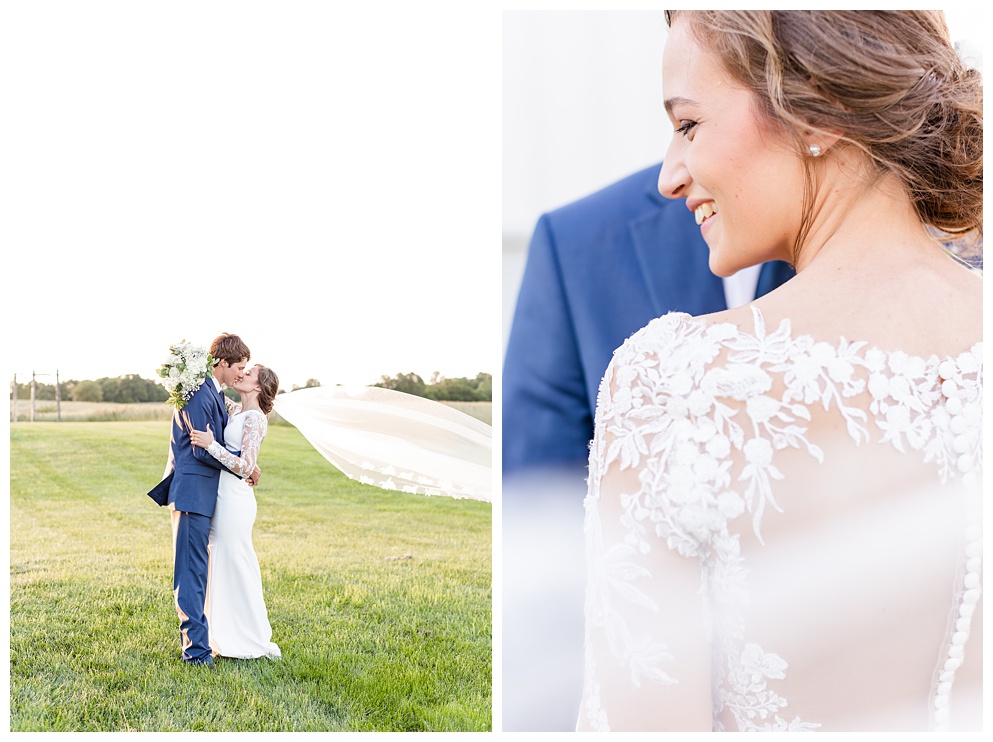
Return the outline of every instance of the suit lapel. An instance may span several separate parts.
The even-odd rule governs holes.
[[[220,410],[221,418],[225,427],[228,422],[228,417],[224,394],[223,389],[218,391],[218,402],[220,406]]]
[[[661,316],[670,311],[683,311],[695,316],[727,309],[722,280],[709,271],[709,251],[692,217],[682,202],[665,199],[658,193],[654,176],[646,186],[647,196],[659,207],[648,214],[630,222],[628,226],[634,249],[656,316]]]

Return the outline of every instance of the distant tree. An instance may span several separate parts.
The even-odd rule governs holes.
[[[78,383],[73,386],[71,394],[72,396],[72,401],[81,402],[99,402],[103,401],[103,394],[101,385],[95,381],[87,380]]]
[[[430,382],[426,384],[421,377],[413,373],[399,374],[395,377],[384,376],[374,386],[391,389],[439,401],[492,401],[492,375],[487,373],[480,373],[473,379],[461,377],[447,379],[439,372],[435,371],[430,378]]]
[[[292,390],[295,391],[299,389],[306,388],[320,387],[321,385],[320,381],[312,378],[307,380],[305,384],[302,387],[295,384],[292,386]]]
[[[479,401],[488,401],[492,402],[492,375],[487,373],[478,373],[473,382],[476,393],[476,399]]]
[[[426,385],[420,376],[412,372],[410,373],[399,373],[396,377],[382,376],[380,381],[372,386],[389,389],[419,396],[425,396]]]

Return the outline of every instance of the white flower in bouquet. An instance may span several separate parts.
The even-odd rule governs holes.
[[[171,356],[160,368],[158,373],[162,380],[161,382],[169,395],[168,403],[179,409],[186,405],[190,398],[211,373],[215,363],[210,354],[201,346],[184,341],[170,347]]]

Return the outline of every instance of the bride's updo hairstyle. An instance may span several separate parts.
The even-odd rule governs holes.
[[[694,39],[715,54],[729,77],[753,93],[760,112],[796,139],[799,152],[807,154],[804,135],[812,131],[841,137],[835,147],[845,143],[862,151],[873,169],[868,186],[887,171],[897,176],[910,196],[921,222],[945,233],[965,237],[982,249],[982,139],[983,131],[981,75],[963,63],[953,46],[941,11],[910,10],[892,11],[821,10],[795,11],[742,10],[738,11],[666,11],[666,23],[688,22]],[[812,157],[804,157],[806,176],[803,222],[793,251],[795,259],[810,227],[815,178]]]
[[[277,375],[271,369],[256,363],[255,367],[259,389],[258,403],[263,413],[268,414],[272,411],[275,398],[279,390],[279,383]]]

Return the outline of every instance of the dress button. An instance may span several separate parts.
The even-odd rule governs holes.
[[[947,723],[949,718],[949,710],[946,708],[942,708],[937,710],[936,710],[934,715],[935,723],[943,725]]]
[[[970,572],[965,576],[964,580],[964,584],[967,589],[977,588],[979,585],[979,574],[975,572]]]
[[[963,411],[963,402],[957,397],[952,397],[946,399],[946,410],[953,415],[957,415]]]
[[[957,369],[954,363],[948,360],[946,360],[939,364],[937,371],[940,377],[944,379],[950,379],[954,377]]]
[[[943,666],[944,669],[953,671],[957,669],[961,666],[962,662],[962,658],[958,657],[951,657],[946,660]]]
[[[953,441],[953,448],[955,452],[961,454],[965,453],[969,445],[969,438],[965,435],[957,435]]]
[[[978,557],[974,557],[967,560],[966,565],[966,572],[977,573],[980,571],[982,560]]]
[[[966,454],[962,454],[957,461],[957,466],[960,472],[966,473],[971,471],[974,466],[974,462],[970,456]]]
[[[953,645],[958,646],[964,645],[967,640],[969,635],[967,631],[956,631],[953,635],[951,640]]]
[[[966,556],[969,558],[980,557],[982,552],[982,544],[977,540],[973,541],[966,546]]]
[[[956,383],[950,379],[948,379],[941,384],[941,391],[944,396],[950,399],[956,397],[958,389],[958,387]]]
[[[963,416],[959,414],[954,414],[949,421],[949,427],[952,432],[957,435],[963,434],[967,426],[966,422]],[[951,407],[951,399],[947,406]]]
[[[974,588],[966,590],[962,597],[963,603],[972,605],[977,603],[979,599],[979,590]]]

